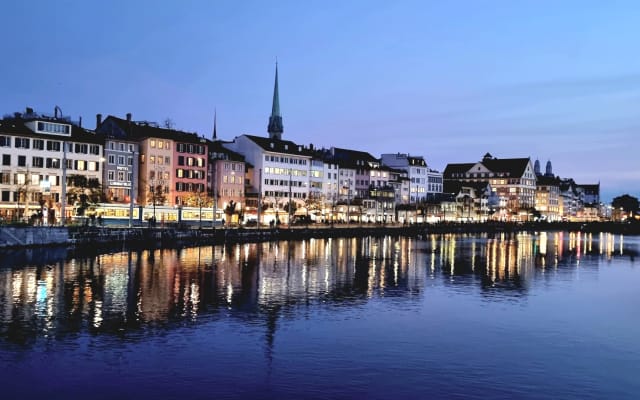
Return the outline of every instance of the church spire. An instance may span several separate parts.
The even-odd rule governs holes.
[[[278,81],[278,72],[277,63],[276,61],[275,80],[273,98],[272,108],[272,112],[269,121],[268,128],[269,138],[276,139],[280,140],[283,132],[283,128],[282,119],[280,112],[279,98]]]
[[[217,139],[217,111],[214,107],[214,119],[213,136],[213,141],[216,141]]]

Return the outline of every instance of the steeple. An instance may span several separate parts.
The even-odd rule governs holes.
[[[272,111],[271,115],[269,119],[268,129],[269,137],[272,139],[276,139],[280,140],[283,132],[282,118],[280,114],[279,96],[278,83],[278,74],[277,61],[276,63],[275,78],[274,91],[273,98]]]
[[[217,139],[217,111],[218,110],[214,109],[214,119],[213,136],[213,141],[216,141]]]
[[[538,159],[536,159],[534,165],[534,172],[537,176],[541,175],[540,164],[540,163]]]

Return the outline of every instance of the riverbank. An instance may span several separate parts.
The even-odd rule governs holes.
[[[0,227],[0,248],[24,248],[48,246],[60,246],[79,249],[86,248],[98,249],[103,248],[166,248],[196,245],[255,242],[281,240],[297,240],[311,238],[380,236],[413,236],[418,237],[435,233],[494,233],[528,231],[578,231],[591,233],[602,232],[631,235],[640,235],[640,223],[593,222],[591,223],[535,223],[521,224],[507,223],[400,225],[351,224],[333,225],[315,225],[270,229],[266,228],[191,229],[182,229],[178,227],[134,228],[101,227],[95,226],[43,227]]]

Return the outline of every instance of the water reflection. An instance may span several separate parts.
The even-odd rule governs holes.
[[[548,268],[560,271],[578,268],[585,259],[596,265],[616,257],[636,257],[637,249],[632,241],[626,242],[620,235],[553,232],[543,232],[535,234],[460,235],[452,234],[431,235],[420,240],[394,237],[351,239],[313,239],[296,242],[277,242],[228,246],[125,252],[30,265],[0,268],[0,336],[11,342],[24,343],[80,332],[125,334],[132,331],[214,319],[224,316],[265,324],[267,344],[272,347],[278,319],[299,308],[330,307],[359,307],[372,298],[390,297],[408,301],[417,301],[425,296],[426,282],[435,280],[438,285],[456,286],[464,290],[474,286],[484,293],[518,298],[527,295],[527,285]]]

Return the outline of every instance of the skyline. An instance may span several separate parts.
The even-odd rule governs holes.
[[[633,133],[640,125],[640,118],[634,106],[640,98],[640,56],[632,50],[640,20],[640,5],[629,1],[606,5],[568,0],[560,5],[549,2],[436,3],[406,2],[391,5],[383,2],[319,3],[225,3],[189,2],[190,8],[165,3],[160,10],[151,2],[98,4],[73,1],[57,4],[37,1],[26,4],[7,4],[3,8],[9,17],[0,31],[7,40],[0,75],[5,94],[0,100],[3,115],[29,107],[41,112],[52,112],[56,104],[75,120],[82,115],[85,127],[94,129],[95,114],[122,116],[131,111],[134,120],[162,121],[171,117],[177,129],[196,132],[210,139],[216,109],[218,138],[229,140],[244,133],[265,136],[271,108],[276,58],[279,71],[280,103],[284,129],[283,138],[302,144],[359,149],[377,155],[398,152],[424,156],[431,168],[443,171],[447,163],[478,162],[487,151],[499,158],[527,157],[552,162],[554,173],[582,184],[600,182],[603,202],[621,194],[640,195],[640,177]]]

